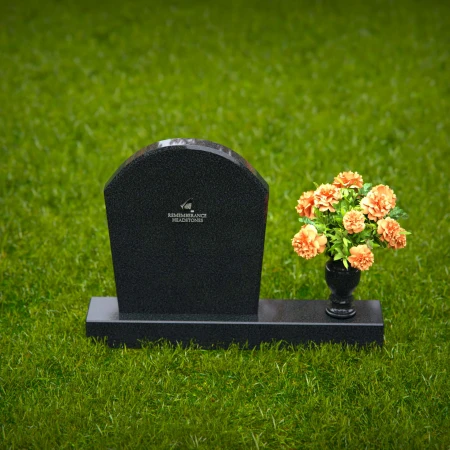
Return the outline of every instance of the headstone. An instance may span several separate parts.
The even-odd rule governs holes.
[[[104,190],[117,297],[91,297],[86,323],[87,337],[106,338],[110,346],[125,344],[136,348],[142,341],[163,339],[188,345],[192,340],[206,347],[236,343],[258,346],[262,342],[281,340],[293,344],[310,341],[321,342],[331,341],[364,344],[375,342],[381,345],[383,340],[383,324],[380,305],[376,300],[358,301],[358,315],[344,322],[330,317],[325,313],[327,300],[259,300],[269,190],[267,183],[247,161],[228,148],[208,141],[192,139],[172,139],[158,142],[135,153],[118,169],[107,183]]]
[[[269,189],[267,184],[251,165],[230,149],[214,143],[192,139],[173,139],[156,143],[135,154],[120,167],[107,183],[104,192],[119,307],[120,313],[174,314],[257,315]]]
[[[120,313],[179,314],[257,314],[269,191],[267,184],[253,167],[232,150],[214,143],[192,139],[173,139],[158,142],[140,151],[127,160],[108,181],[105,188],[105,200]]]

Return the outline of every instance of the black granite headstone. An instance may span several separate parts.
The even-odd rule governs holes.
[[[210,142],[191,139],[174,139],[159,142],[141,150],[125,162],[107,183],[104,190],[119,307],[120,313],[257,315],[268,199],[268,186],[259,174],[244,159],[228,148]]]
[[[379,301],[359,302],[359,314],[345,322],[325,315],[325,301],[259,300],[259,294],[269,190],[267,184],[249,163],[230,149],[208,141],[189,139],[172,139],[158,142],[137,152],[120,167],[107,183],[104,190],[117,293],[117,297],[92,297],[86,321],[87,336],[108,338],[109,345],[139,346],[140,341],[164,338],[185,344],[193,340],[208,347],[236,342],[254,346],[264,341],[283,340],[291,343],[335,341],[365,344],[375,342],[381,345],[383,338],[383,324]]]

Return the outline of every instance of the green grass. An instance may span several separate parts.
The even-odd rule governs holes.
[[[450,338],[448,324],[450,108],[450,7],[441,1],[349,2],[261,1],[74,1],[17,1],[0,4],[0,448],[25,449],[68,448],[116,449],[121,448],[362,448],[445,449],[450,448],[449,383]],[[289,240],[299,228],[294,207],[298,196],[316,183],[330,182],[340,170],[357,170],[367,182],[388,184],[397,194],[399,205],[411,215],[402,225],[412,232],[405,250],[375,253],[375,264],[363,277],[356,293],[360,299],[380,298],[386,323],[384,348],[359,349],[330,345],[279,349],[275,343],[258,350],[206,350],[151,344],[142,350],[112,349],[85,339],[84,322],[90,296],[115,295],[102,189],[108,178],[126,158],[147,144],[169,137],[200,137],[225,144],[247,158],[271,185],[261,296],[265,298],[325,298],[327,291],[323,274],[325,257],[303,262],[292,251]]]

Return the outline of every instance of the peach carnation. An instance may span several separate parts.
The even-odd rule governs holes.
[[[298,206],[297,204],[296,209],[299,215],[311,219],[315,217],[313,212],[314,202],[314,191],[307,191],[302,194],[298,201]]]
[[[353,172],[349,171],[350,172],[341,172],[334,180],[333,185],[339,188],[354,188],[358,189],[363,187],[363,180],[361,176],[357,172]]]
[[[348,261],[349,261],[352,267],[361,270],[368,270],[374,261],[374,256],[370,249],[369,249],[367,245],[358,245],[358,246],[350,248],[350,252],[351,256],[348,257]]]
[[[378,226],[377,231],[381,236],[379,240],[389,242],[398,234],[400,230],[400,226],[398,222],[391,218],[387,217],[387,218],[379,220],[377,223]]]
[[[400,227],[399,223],[393,219],[389,217],[385,219],[382,219],[377,222],[378,226],[377,232],[381,235],[379,240],[388,242],[389,246],[395,249],[400,249],[406,247],[406,235],[400,233],[406,231]]]
[[[325,249],[327,241],[326,237],[317,233],[317,229],[312,225],[308,224],[303,226],[298,233],[297,232],[292,240],[292,245],[296,253],[300,256],[306,259],[310,259],[314,257],[318,254],[323,253]]]
[[[395,208],[396,200],[396,196],[389,186],[379,185],[372,188],[372,190],[362,199],[360,204],[364,214],[366,214],[370,220],[378,221],[387,215],[391,209]]]
[[[364,222],[366,217],[360,211],[352,210],[344,215],[343,219],[343,223],[344,227],[348,232],[349,234],[358,233],[364,230],[365,226]]]
[[[396,249],[400,249],[406,247],[406,235],[400,233],[406,231],[402,228],[400,228],[398,233],[389,241],[389,245],[393,248]]]
[[[314,193],[314,206],[321,211],[325,211],[336,212],[332,205],[337,203],[341,200],[342,196],[340,189],[335,186],[331,184],[323,184],[318,187]]]

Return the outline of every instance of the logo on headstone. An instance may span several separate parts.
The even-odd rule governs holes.
[[[190,210],[193,214],[194,210],[192,210],[192,207],[193,199],[191,198],[190,198],[184,202],[184,203],[180,205],[183,210]]]
[[[195,213],[194,215],[194,210],[192,209],[193,205],[193,198],[190,198],[183,202],[180,206],[183,211],[182,213],[168,213],[168,218],[170,218],[172,222],[202,223],[207,218],[207,214],[203,213]]]

